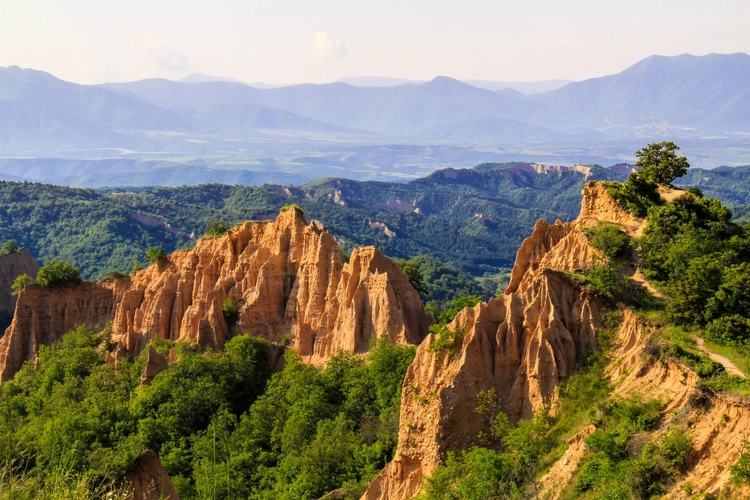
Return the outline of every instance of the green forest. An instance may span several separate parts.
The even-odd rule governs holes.
[[[384,335],[365,358],[341,353],[330,360],[324,371],[301,362],[295,352],[243,334],[230,340],[222,353],[203,353],[194,345],[158,341],[151,344],[162,353],[175,348],[178,360],[146,387],[138,387],[148,353],[107,364],[100,345],[107,340],[108,330],[94,331],[80,328],[63,336],[54,346],[41,348],[38,368],[28,363],[12,380],[0,386],[1,434],[0,498],[24,499],[47,498],[101,498],[117,493],[118,474],[146,448],[156,451],[182,498],[248,498],[287,499],[317,498],[337,488],[344,488],[348,498],[359,498],[365,486],[393,456],[397,440],[400,393],[404,375],[414,356],[416,347],[391,345]],[[284,355],[284,369],[272,375],[269,359]]]

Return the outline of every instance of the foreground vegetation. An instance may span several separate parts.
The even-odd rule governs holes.
[[[393,346],[383,337],[366,359],[340,353],[322,371],[301,362],[295,352],[287,351],[283,370],[271,376],[269,361],[273,349],[265,340],[242,335],[227,342],[225,352],[202,354],[195,346],[158,341],[153,344],[163,353],[175,348],[179,361],[160,374],[146,387],[138,387],[147,355],[105,364],[102,348],[108,342],[108,330],[94,332],[80,328],[63,336],[54,346],[41,348],[37,369],[29,362],[12,380],[0,386],[0,459],[0,498],[99,498],[106,492],[116,491],[118,476],[146,448],[155,450],[183,498],[315,498],[343,486],[354,498],[393,455],[397,437],[401,382],[415,352],[414,347]]]

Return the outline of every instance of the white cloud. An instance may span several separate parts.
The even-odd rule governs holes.
[[[347,51],[343,41],[333,39],[328,32],[317,32],[314,38],[313,49],[319,57],[327,59],[341,59],[347,55]]]
[[[131,47],[148,59],[151,65],[158,68],[176,71],[182,71],[188,69],[190,66],[188,59],[183,55],[168,47],[165,41],[152,38],[149,36],[145,35],[131,40]]]

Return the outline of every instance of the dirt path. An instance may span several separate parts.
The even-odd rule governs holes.
[[[714,353],[707,348],[702,338],[696,336],[694,337],[698,349],[705,353],[714,361],[723,365],[727,373],[745,378],[746,376],[731,360],[721,355]]]

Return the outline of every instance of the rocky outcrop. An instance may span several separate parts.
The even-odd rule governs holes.
[[[167,472],[159,460],[155,452],[146,449],[126,472],[122,484],[126,491],[126,499],[131,500],[179,500],[180,498]]]
[[[492,390],[512,422],[529,417],[540,410],[553,408],[557,388],[586,354],[595,348],[602,315],[598,301],[568,279],[562,271],[575,271],[591,266],[600,255],[582,231],[602,221],[620,224],[629,234],[638,234],[644,224],[620,207],[601,184],[589,181],[584,188],[581,214],[571,223],[539,221],[531,234],[519,248],[509,284],[503,296],[460,312],[448,329],[459,332],[456,353],[430,351],[437,339],[434,334],[425,339],[407,373],[402,392],[398,450],[396,456],[377,477],[364,495],[364,499],[407,499],[418,493],[422,479],[444,460],[447,452],[465,449],[476,443],[479,432],[488,432],[486,420],[475,413],[479,392]],[[583,454],[582,436],[568,460]],[[558,467],[572,476],[576,464]]]
[[[569,447],[564,454],[538,482],[537,486],[539,493],[538,497],[547,500],[558,498],[564,489],[572,479],[578,470],[580,461],[584,456],[587,450],[587,446],[585,442],[585,438],[594,433],[597,428],[593,425],[588,425],[578,433],[567,440]]]
[[[595,225],[600,222],[607,222],[619,224],[625,232],[634,237],[640,236],[645,225],[645,221],[636,217],[624,209],[610,196],[606,187],[599,182],[594,181],[586,182],[583,193],[581,212],[576,220],[576,224],[582,226],[588,226]]]
[[[571,372],[583,355],[596,347],[596,332],[600,315],[598,302],[556,271],[544,270],[520,293],[511,293],[461,312],[447,328],[462,333],[456,355],[446,350],[432,352],[436,337],[432,334],[421,344],[405,378],[401,403],[400,426],[397,456],[371,484],[363,499],[405,499],[417,494],[422,477],[430,473],[445,457],[448,451],[464,449],[476,442],[480,431],[487,432],[487,421],[474,411],[479,404],[478,393],[493,390],[512,422],[531,417],[537,411],[550,408],[555,399],[555,389]]]
[[[688,469],[678,477],[664,498],[688,499],[699,493],[722,498],[750,498],[750,487],[739,488],[731,484],[730,467],[736,463],[741,447],[741,441],[749,438],[747,430],[750,425],[750,400],[744,397],[724,394],[713,396],[702,394],[704,401],[699,406],[693,403],[693,396],[699,394],[697,374],[688,367],[673,359],[658,360],[649,352],[652,327],[628,309],[622,311],[622,321],[613,339],[612,354],[605,373],[614,388],[612,396],[622,398],[637,397],[660,400],[662,404],[663,423],[651,438],[656,441],[670,429],[676,428],[684,432],[692,442],[692,450],[688,458]],[[559,498],[578,470],[587,450],[583,438],[596,430],[590,425],[568,441],[570,447],[565,453],[538,482],[542,498],[553,500]]]
[[[33,286],[22,293],[17,306],[16,318],[0,344],[0,375],[5,381],[28,359],[34,359],[38,345],[50,343],[77,324],[101,325],[111,319],[114,344],[132,353],[138,353],[154,338],[194,342],[206,348],[222,349],[225,341],[234,334],[245,333],[262,336],[273,342],[288,341],[308,362],[321,364],[338,351],[367,352],[374,338],[386,334],[393,342],[419,344],[426,334],[431,318],[425,313],[419,296],[396,264],[373,247],[354,249],[348,263],[332,235],[316,222],[308,224],[301,211],[293,208],[280,213],[274,222],[248,222],[237,226],[227,235],[212,239],[200,239],[192,250],[181,250],[135,274],[111,282],[87,283],[69,288],[49,289]],[[228,300],[237,307],[236,321],[228,325],[221,307]]]
[[[407,371],[402,393],[398,449],[396,456],[368,487],[363,499],[407,499],[418,493],[421,480],[443,461],[447,452],[464,449],[477,442],[479,432],[488,432],[486,420],[474,411],[479,404],[478,395],[483,391],[494,391],[500,405],[512,422],[531,417],[536,411],[552,408],[559,383],[571,374],[576,365],[587,353],[596,348],[596,334],[600,324],[601,313],[598,301],[567,278],[560,270],[573,270],[591,265],[596,252],[580,230],[580,220],[567,224],[557,221],[553,226],[541,220],[519,250],[509,286],[503,296],[461,311],[447,329],[457,333],[454,354],[445,349],[435,352],[436,335],[430,335],[419,347],[414,361]]]
[[[17,251],[4,255],[0,255],[0,315],[4,315],[12,316],[15,310],[16,296],[12,295],[11,286],[16,278],[23,274],[27,274],[33,279],[35,279],[40,266],[26,248],[22,248]]]
[[[48,288],[37,285],[29,285],[19,296],[12,324],[0,341],[0,382],[8,380],[16,373],[26,360],[35,360],[39,347],[43,345],[50,345],[64,333],[82,325],[91,326],[102,326],[114,316],[116,300],[117,283],[85,282],[75,286],[56,288]]]
[[[140,380],[140,386],[143,387],[150,385],[154,378],[160,373],[168,368],[168,362],[167,357],[158,351],[151,345],[148,352],[146,364],[144,371]]]

